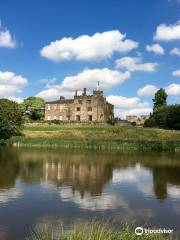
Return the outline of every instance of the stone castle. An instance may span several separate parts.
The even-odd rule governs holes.
[[[131,123],[133,123],[133,122],[137,124],[138,125],[143,125],[146,120],[149,119],[149,115],[142,115],[138,116],[134,115],[129,115],[131,116],[126,116],[126,120]]]
[[[86,88],[84,88],[83,94],[79,95],[78,94],[76,89],[74,97],[73,99],[65,99],[65,98],[61,96],[59,100],[48,102],[46,102],[45,109],[45,120],[49,120],[47,121],[54,120],[67,121],[78,122],[106,122],[107,120],[110,116],[114,116],[114,109],[113,105],[107,102],[105,97],[103,95],[103,91],[97,90],[93,90],[93,94],[92,95],[88,95],[86,91]]]

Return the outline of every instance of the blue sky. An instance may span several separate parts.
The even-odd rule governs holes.
[[[180,95],[180,0],[116,0],[82,1],[78,0],[44,1],[20,1],[0,0],[0,17],[1,21],[0,34],[0,98],[5,97],[20,100],[28,96],[37,95],[42,97],[46,100],[57,99],[61,94],[71,98],[75,89],[81,90],[84,86],[91,90],[95,88],[98,80],[108,100],[115,105],[116,114],[122,117],[128,114],[145,114],[151,110],[153,93],[161,86],[167,89],[169,103],[179,103]]]

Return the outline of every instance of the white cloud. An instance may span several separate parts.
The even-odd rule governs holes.
[[[126,80],[130,78],[131,74],[127,71],[123,73],[115,70],[111,70],[107,68],[102,68],[104,69],[86,69],[80,73],[74,76],[70,76],[66,77],[60,85],[48,85],[46,89],[37,94],[37,96],[41,97],[47,100],[56,99],[61,95],[68,97],[70,97],[74,94],[74,90],[77,89],[77,90],[81,90],[86,87],[86,88],[91,90],[96,88],[98,80],[100,84],[101,89],[108,89],[114,86],[122,83]]]
[[[172,75],[176,77],[180,77],[180,69],[174,71],[173,70]]]
[[[138,190],[144,194],[147,195],[154,195],[152,185],[152,176],[150,172],[145,168],[138,163],[135,166],[126,168],[127,169],[117,169],[113,170],[113,175],[112,180],[113,184],[122,184],[127,182],[130,183],[135,184]]]
[[[155,94],[155,93],[159,88],[153,85],[148,85],[144,86],[145,87],[139,89],[137,93],[138,93],[139,96],[150,96]],[[165,90],[168,95],[180,95],[180,84],[177,84],[173,83],[166,87],[164,87]]]
[[[114,108],[115,116],[118,116],[122,118],[123,119],[125,119],[127,115],[136,115],[149,114],[152,110],[152,108],[150,107],[148,102],[141,102],[140,98],[136,97],[130,98],[119,96],[111,95],[107,97],[107,101],[114,105]]]
[[[7,30],[3,30],[0,26],[0,47],[10,48],[14,48],[16,47],[16,43],[15,38],[14,40],[9,30],[5,29]]]
[[[168,183],[167,190],[168,194],[171,198],[178,199],[180,198],[180,187],[178,186],[173,185],[169,184]]]
[[[42,48],[40,52],[41,56],[45,57],[53,61],[59,62],[73,59],[78,60],[84,60],[88,61],[95,60],[100,60],[105,59],[111,57],[114,52],[127,52],[138,47],[138,43],[129,39],[125,39],[126,35],[121,33],[117,30],[114,30],[101,33],[96,33],[91,36],[87,35],[83,35],[76,38],[64,38],[60,40],[57,40]]]
[[[20,97],[16,97],[12,96],[13,97],[8,97],[9,100],[19,103],[22,103],[23,101],[24,100]]]
[[[151,96],[155,94],[157,92],[158,88],[156,86],[152,85],[148,85],[144,86],[144,87],[139,89],[137,93],[138,93],[139,96]]]
[[[170,95],[180,95],[180,84],[178,84],[172,83],[174,84],[170,84],[166,89],[167,94]]]
[[[156,71],[157,63],[142,63],[142,61],[141,57],[122,57],[124,58],[117,59],[115,62],[117,68],[123,68],[127,69],[127,70],[132,72],[137,71],[151,72],[155,72]]]
[[[180,56],[180,48],[173,48],[170,52],[170,54]]]
[[[156,30],[156,32],[154,36],[154,40],[165,41],[180,40],[180,21],[176,22],[178,23],[168,25],[164,24],[159,25]]]
[[[70,187],[61,187],[59,190],[59,195],[61,199],[61,201],[66,202],[73,202],[78,205],[81,209],[84,209],[92,211],[116,209],[118,207],[127,208],[128,206],[128,202],[122,197],[113,192],[111,192],[104,190],[103,194],[98,196],[93,196],[89,193],[87,192],[83,195],[83,199],[81,195],[78,191],[74,191],[74,193]]]
[[[23,88],[27,85],[28,81],[28,80],[20,75],[16,75],[15,73],[7,71],[4,72],[0,71],[0,98],[6,98],[14,96],[22,91]]]
[[[0,201],[1,205],[3,203],[8,203],[8,202],[18,198],[22,196],[22,191],[20,189],[16,188],[12,188],[10,189],[1,189],[0,192]]]
[[[165,52],[162,46],[158,44],[154,44],[152,45],[148,45],[147,44],[146,49],[148,52],[152,52],[159,55],[163,55]]]

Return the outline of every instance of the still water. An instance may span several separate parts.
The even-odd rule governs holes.
[[[46,223],[50,223],[54,225],[62,222],[66,225],[78,220],[85,221],[94,218],[106,221],[108,219],[112,222],[114,226],[120,226],[122,222],[127,222],[137,226],[141,226],[147,224],[156,228],[161,227],[168,227],[172,229],[176,232],[180,232],[180,155],[170,154],[153,153],[144,154],[83,151],[75,150],[46,149],[26,148],[8,148],[4,147],[0,149],[0,239],[15,240],[22,240],[28,236],[31,228]]]

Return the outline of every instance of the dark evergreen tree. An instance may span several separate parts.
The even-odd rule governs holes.
[[[154,104],[153,108],[153,112],[154,111],[158,108],[162,106],[166,106],[167,104],[167,96],[168,96],[164,89],[162,88],[160,88],[155,94],[155,95],[154,99],[152,99]]]

